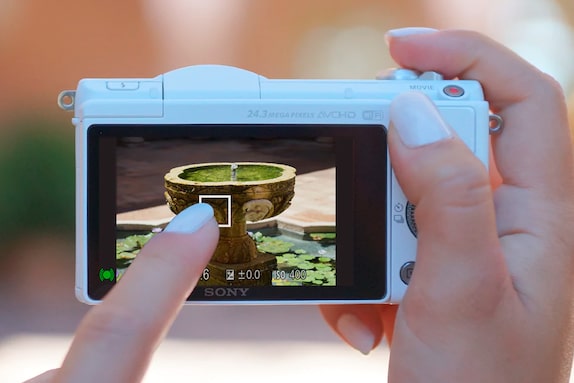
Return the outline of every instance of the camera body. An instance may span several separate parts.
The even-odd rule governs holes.
[[[405,293],[416,259],[416,228],[413,205],[406,199],[391,169],[386,142],[390,101],[398,94],[410,91],[423,92],[433,100],[441,114],[484,165],[488,166],[489,108],[478,81],[444,80],[439,74],[397,70],[386,80],[273,80],[239,68],[211,65],[185,67],[153,78],[81,79],[76,91],[63,91],[58,101],[62,108],[76,112],[72,120],[76,128],[77,214],[76,296],[84,303],[97,304],[121,276],[145,240],[166,226],[171,216],[192,203],[203,202],[213,204],[222,235],[236,236],[246,231],[256,250],[251,256],[236,252],[233,246],[222,249],[207,269],[187,302],[212,303],[399,303]],[[255,163],[294,173],[286,182],[283,175],[237,181],[233,175],[234,168],[239,172]],[[186,179],[197,166],[211,169],[229,167],[232,179],[224,181]],[[286,230],[292,230],[304,245],[287,246],[296,240],[283,240],[284,252],[273,249],[275,239]],[[152,209],[159,209],[164,217],[145,218]],[[273,227],[274,234],[261,234],[265,227]],[[145,176],[156,168],[153,179]],[[306,240],[315,250],[305,248]],[[140,193],[149,190],[152,198]],[[315,163],[323,152],[325,159]]]

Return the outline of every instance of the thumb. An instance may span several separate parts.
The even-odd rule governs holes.
[[[392,102],[390,112],[391,125],[388,136],[391,161],[398,181],[408,200],[416,205],[415,217],[418,229],[416,266],[405,299],[419,297],[432,304],[450,302],[459,312],[472,301],[473,308],[482,301],[486,304],[494,304],[507,275],[496,230],[494,206],[488,172],[486,168],[442,118],[440,113],[430,99],[422,93],[411,92],[399,95]]]

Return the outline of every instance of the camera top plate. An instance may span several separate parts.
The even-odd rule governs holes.
[[[75,118],[102,117],[162,117],[164,112],[163,107],[164,102],[187,100],[242,100],[273,99],[280,100],[291,99],[332,100],[389,100],[400,93],[408,91],[420,91],[436,101],[450,101],[463,102],[484,101],[483,92],[479,82],[471,80],[444,80],[440,74],[433,72],[427,72],[420,74],[411,70],[398,68],[378,80],[335,80],[269,79],[249,71],[224,65],[197,65],[174,70],[150,79],[143,78],[115,79],[84,79],[80,81],[76,91],[70,90],[61,92],[58,98],[58,105],[65,110],[75,110]],[[108,101],[113,101],[112,107]]]

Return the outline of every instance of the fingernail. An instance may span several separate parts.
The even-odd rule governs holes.
[[[175,216],[169,223],[164,230],[164,232],[183,233],[190,234],[197,231],[207,223],[213,216],[213,208],[208,204],[202,203],[198,203],[187,208]]]
[[[438,31],[437,29],[425,27],[408,27],[404,28],[400,28],[388,30],[385,34],[391,37],[402,37],[414,35],[424,34],[428,34],[433,33]]]
[[[392,100],[390,108],[390,119],[400,138],[404,145],[411,148],[423,146],[454,137],[451,128],[445,123],[435,105],[425,94],[418,92],[406,92],[399,95]]]
[[[409,27],[405,28],[401,28],[395,29],[390,30],[385,33],[385,40],[388,44],[390,38],[397,38],[414,35],[424,34],[428,34],[433,33],[438,31],[437,29],[424,27]]]
[[[366,355],[374,348],[375,337],[368,327],[363,324],[355,315],[349,314],[343,314],[338,320],[336,325],[338,331],[349,344],[354,348]]]

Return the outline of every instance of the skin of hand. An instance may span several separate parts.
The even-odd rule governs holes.
[[[409,200],[415,203],[418,232],[417,263],[404,299],[398,307],[388,305],[322,306],[321,310],[328,324],[350,345],[367,354],[386,335],[390,343],[389,382],[427,383],[518,382],[568,382],[572,360],[573,344],[572,302],[574,290],[574,202],[574,174],[571,141],[563,92],[555,81],[495,42],[479,34],[465,31],[395,30],[386,35],[391,54],[400,66],[421,71],[437,71],[449,78],[471,79],[480,81],[492,111],[504,119],[504,131],[491,139],[495,168],[491,166],[490,182],[488,172],[443,121],[430,101],[420,94],[399,95],[392,103],[388,136],[391,160],[398,179]],[[416,129],[424,138],[416,138]]]
[[[91,309],[77,329],[73,342],[61,368],[49,371],[29,381],[31,383],[102,382],[102,367],[108,382],[139,382],[143,378],[153,353],[171,326],[186,299],[196,284],[205,266],[213,254],[219,238],[219,230],[210,205],[196,204],[183,211],[172,220],[163,232],[156,235],[143,248],[118,285],[106,296],[102,304]]]
[[[421,35],[389,35],[391,54],[402,67],[442,72],[448,78],[476,79],[482,83],[493,111],[504,118],[506,126],[502,134],[492,141],[494,157],[502,183],[494,190],[483,166],[444,123],[429,101],[415,93],[394,100],[388,139],[393,166],[405,193],[417,206],[419,237],[416,268],[402,305],[324,306],[322,310],[327,322],[352,345],[367,353],[381,341],[384,332],[391,341],[390,382],[567,382],[572,356],[573,237],[567,223],[574,222],[572,154],[562,91],[554,81],[497,44],[475,33],[445,30]],[[190,208],[176,217],[164,232],[151,239],[115,289],[83,319],[62,367],[35,378],[29,382],[100,382],[100,366],[106,366],[106,374],[124,383],[141,381],[153,352],[180,310],[182,302],[192,290],[217,244],[218,230],[210,207]],[[410,112],[418,110],[428,131],[423,134]]]

